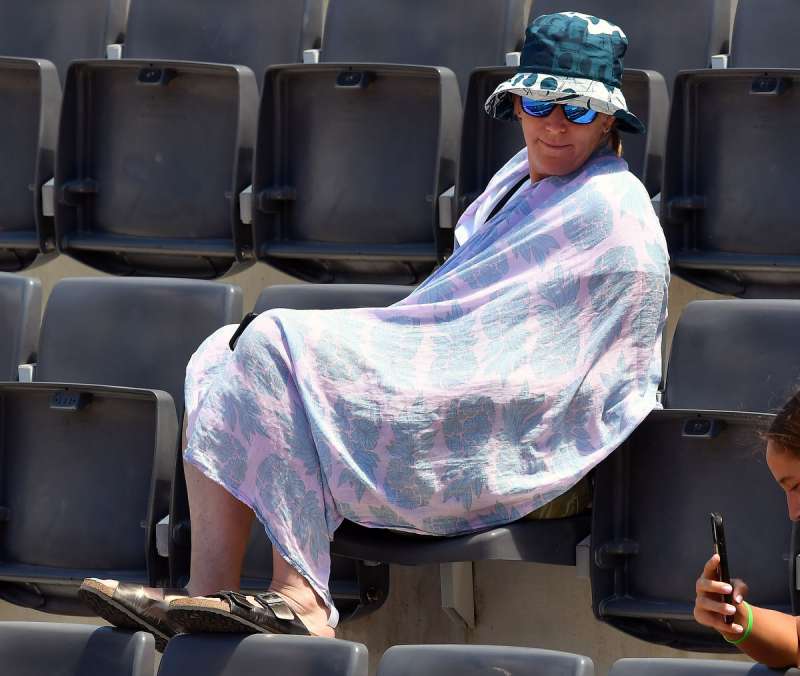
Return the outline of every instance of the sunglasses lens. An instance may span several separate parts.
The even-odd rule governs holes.
[[[571,105],[564,105],[564,112],[567,119],[576,124],[589,124],[594,121],[597,115],[596,111],[579,106]]]
[[[571,122],[582,125],[593,123],[597,115],[596,111],[580,106],[565,104],[563,107],[564,116]],[[549,116],[556,104],[551,102],[539,101],[531,98],[521,97],[521,103],[523,111],[528,115],[541,118]]]
[[[526,114],[536,117],[547,117],[552,111],[555,104],[548,102],[538,101],[530,98],[522,97],[521,102],[522,108]]]

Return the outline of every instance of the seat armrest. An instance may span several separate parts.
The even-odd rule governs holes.
[[[307,49],[303,51],[303,63],[310,64],[318,64],[320,61],[320,49]]]
[[[156,549],[159,556],[166,559],[169,557],[170,521],[170,515],[168,514],[156,523]]]
[[[660,192],[651,198],[651,203],[656,214],[660,214],[661,204],[661,194]]]
[[[727,54],[717,54],[711,56],[711,69],[727,69],[728,65],[729,55]]]
[[[252,224],[253,218],[252,216],[253,212],[253,187],[251,184],[241,192],[239,196],[239,203],[240,219],[242,223],[248,225]]]
[[[455,186],[452,186],[438,197],[439,220],[439,227],[443,229],[453,229],[455,225]]]
[[[110,60],[118,60],[122,59],[123,55],[123,44],[113,43],[115,44],[108,44],[106,47],[106,58]]]
[[[35,371],[37,364],[33,363],[27,363],[18,365],[18,381],[21,383],[33,383],[35,375]]]
[[[55,183],[54,178],[51,178],[43,184],[41,192],[42,212],[44,217],[54,217],[55,213]]]

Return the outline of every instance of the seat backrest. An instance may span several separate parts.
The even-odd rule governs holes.
[[[19,364],[30,362],[35,358],[39,335],[42,307],[42,296],[41,283],[35,279],[0,273],[0,380],[17,380],[17,369]]]
[[[692,302],[684,309],[677,326],[671,349],[665,382],[664,403],[667,408],[768,412],[776,412],[800,386],[800,300],[721,300]]]
[[[794,125],[800,99],[800,69],[731,68],[683,72],[677,76],[673,91],[661,204],[661,217],[675,274],[717,293],[756,298],[791,298],[800,295],[800,232],[794,189],[794,168],[800,149],[800,136],[785,132]]]
[[[629,48],[624,60],[625,68],[656,70],[662,74],[671,93],[675,76],[679,70],[710,67],[711,55],[728,52],[732,8],[732,0],[676,0],[669,2],[654,0],[633,3],[628,0],[535,0],[532,17],[562,11],[578,11],[605,19],[621,27],[629,39]]]
[[[257,634],[248,636],[234,635],[187,635],[177,636],[170,641],[161,661],[158,676],[183,676],[188,673],[197,676],[237,676],[266,673],[276,676],[367,676],[368,652],[364,645],[347,641],[310,637]]]
[[[765,462],[763,433],[775,417],[764,413],[686,411],[669,409],[653,411],[595,473],[590,552],[593,610],[599,619],[642,640],[679,649],[712,652],[737,652],[715,630],[699,625],[692,617],[695,599],[694,582],[713,551],[709,513],[716,512],[723,514],[731,577],[757,581],[748,599],[755,605],[792,613],[789,567],[794,555],[784,493],[773,478]],[[746,477],[748,499],[743,501],[734,487],[741,477]],[[714,480],[698,481],[698,477],[710,477]]]
[[[146,59],[151,58],[227,63],[244,65],[253,70],[260,82],[268,65],[302,61],[302,50],[320,47],[322,28],[322,0],[170,0],[131,0],[124,52],[126,58]]]
[[[322,53],[322,60],[330,62],[375,62],[443,66],[455,71],[464,94],[470,73],[475,67],[504,65],[505,53],[520,50],[531,0],[382,0],[330,0],[327,13]]]
[[[133,632],[81,624],[48,623],[42,622],[6,622],[0,623],[0,662],[4,676],[98,676],[153,676],[155,660],[154,640],[152,635],[144,632]]]
[[[64,92],[55,177],[57,197],[55,223],[59,251],[113,275],[156,275],[210,279],[222,275],[245,256],[250,231],[241,222],[237,196],[251,181],[252,153],[255,141],[258,95],[255,77],[250,69],[239,65],[125,59],[74,63],[70,68]]]
[[[52,250],[53,230],[53,218],[43,216],[41,205],[41,186],[53,176],[55,151],[61,96],[59,77],[54,65],[46,60],[0,57],[0,117],[4,122],[0,129],[0,270],[10,272],[22,271],[33,262],[40,250],[47,248]]]
[[[259,259],[306,281],[415,284],[423,280],[444,256],[453,232],[438,228],[438,196],[454,185],[462,107],[454,74],[445,68],[424,66],[338,64],[322,63],[270,68],[264,83],[253,179],[253,245]]]
[[[500,674],[515,676],[594,676],[593,662],[587,657],[570,653],[530,648],[474,645],[405,645],[391,647],[383,656],[378,668],[377,676],[416,676],[420,674],[436,674],[442,676],[493,676]]]
[[[56,64],[63,79],[67,65],[73,59],[104,58],[107,45],[119,41],[124,33],[128,0],[83,0],[71,2],[60,0],[37,0],[33,2],[20,2],[16,0],[1,0],[0,5],[0,55],[47,59]]]
[[[797,40],[797,27],[800,20],[800,5],[792,0],[739,0],[736,11],[731,44],[729,67],[767,68],[785,68],[800,67],[800,47]]]
[[[792,669],[787,670],[770,669],[763,665],[746,662],[737,662],[733,661],[663,658],[624,658],[615,662],[610,671],[608,676],[762,676],[782,674],[789,676],[793,674],[800,674],[800,670]]]
[[[160,279],[101,278],[67,278],[56,284],[49,298],[42,323],[36,381],[101,384],[164,390],[173,396],[179,416],[182,410],[185,369],[190,357],[204,339],[221,326],[238,322],[242,315],[242,293],[240,288],[232,285],[201,281]]]
[[[341,284],[296,284],[292,285],[277,285],[266,288],[260,293],[253,312],[260,313],[271,309],[282,308],[302,310],[380,307],[386,307],[406,297],[413,291],[413,287],[397,285]]]

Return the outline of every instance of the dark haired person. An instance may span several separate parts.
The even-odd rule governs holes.
[[[730,642],[756,661],[771,667],[780,668],[800,665],[800,642],[798,638],[800,618],[763,608],[754,607],[745,601],[749,586],[741,580],[732,580],[733,587],[717,580],[719,557],[715,554],[705,565],[701,576],[696,583],[697,594],[694,615],[698,623],[716,629]],[[766,461],[773,476],[786,494],[789,517],[793,521],[800,521],[800,391],[783,408],[773,421],[766,435]],[[734,605],[720,601],[719,595],[733,592]],[[725,624],[724,616],[734,616],[733,624]]]
[[[487,114],[520,126],[526,147],[507,162],[460,220],[455,232],[460,248],[418,288],[393,307],[314,311],[275,310],[258,315],[230,348],[235,326],[221,328],[198,349],[187,368],[185,470],[192,524],[191,578],[186,591],[146,589],[109,580],[86,579],[80,593],[107,620],[148,629],[165,642],[176,630],[289,633],[333,637],[337,615],[329,589],[330,541],[344,518],[368,527],[448,537],[497,526],[529,515],[576,486],[635,429],[654,407],[661,374],[660,340],[665,320],[669,270],[663,233],[646,191],[621,157],[618,131],[644,133],[644,125],[628,110],[620,85],[627,39],[621,29],[602,19],[572,12],[538,18],[528,29],[518,73],[498,87],[486,103]],[[259,518],[273,546],[273,579],[266,593],[245,597],[236,591],[252,518]],[[386,180],[391,180],[391,158],[387,158]]]

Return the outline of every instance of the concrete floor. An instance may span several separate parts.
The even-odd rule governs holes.
[[[343,626],[339,633],[340,638],[364,643],[369,648],[371,671],[374,675],[381,654],[391,645],[421,643],[460,643],[528,646],[576,652],[593,658],[598,676],[604,676],[614,661],[622,657],[651,656],[682,657],[690,654],[651,645],[629,637],[595,620],[591,610],[591,597],[588,580],[577,578],[575,568],[513,562],[477,562],[474,567],[477,618],[475,629],[469,630],[453,623],[440,608],[439,568],[435,566],[413,568],[393,567],[390,597],[384,607],[373,615]],[[252,307],[261,290],[270,285],[297,281],[260,264],[225,280],[243,287],[245,309]],[[27,273],[42,280],[45,302],[55,282],[64,277],[99,275],[94,271],[64,257],[60,257]],[[715,297],[675,278],[670,289],[670,318],[664,345],[669,345],[680,310],[691,300]],[[54,617],[13,607],[0,602],[0,620],[96,621]],[[686,580],[691,588],[694,580]]]

